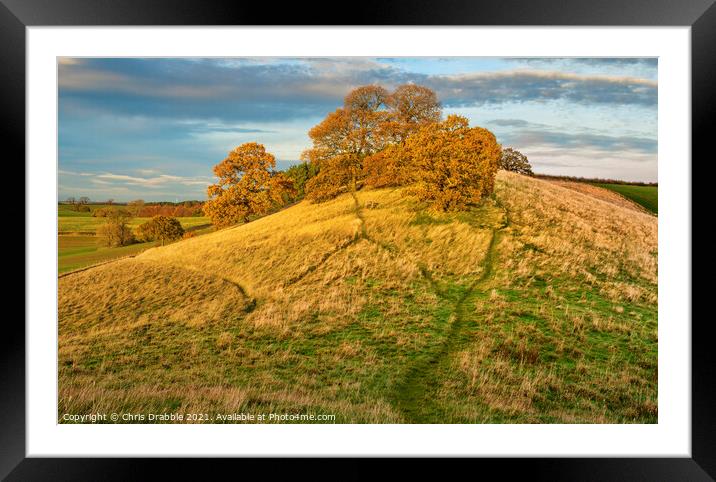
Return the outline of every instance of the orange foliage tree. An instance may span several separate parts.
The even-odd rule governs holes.
[[[404,144],[390,144],[380,151],[366,158],[364,165],[365,184],[372,187],[385,187],[405,185],[410,182],[410,156]]]
[[[344,100],[344,106],[329,114],[324,120],[309,131],[309,136],[313,142],[313,148],[304,153],[304,158],[318,168],[318,174],[306,183],[307,198],[319,201],[331,198],[350,187],[354,190],[363,171],[363,161],[369,156],[381,150],[385,144],[384,126],[389,119],[386,104],[388,92],[380,86],[370,85],[357,88],[350,92]]]
[[[423,126],[430,123],[439,121],[442,113],[441,106],[434,91],[426,87],[413,84],[405,84],[397,87],[389,96],[386,101],[390,113],[389,120],[385,128],[388,132],[393,143],[399,144],[404,142],[408,136],[414,133]]]
[[[209,198],[204,204],[203,210],[215,226],[222,227],[241,222],[248,222],[250,215],[264,214],[283,204],[293,191],[292,182],[283,173],[275,171],[275,157],[266,151],[263,145],[251,142],[243,144],[230,152],[226,158],[214,167],[214,173],[219,179],[217,184],[210,185],[207,190]]]
[[[435,93],[427,87],[406,84],[398,87],[391,93],[379,86],[372,85],[356,88],[346,96],[343,107],[331,113],[309,132],[314,147],[304,153],[305,159],[319,171],[306,185],[307,198],[319,201],[329,199],[349,189],[355,189],[360,181],[365,179],[366,183],[375,187],[401,184],[405,181],[402,176],[405,159],[395,146],[401,146],[410,135],[426,124],[439,121],[442,109]]]
[[[365,160],[364,167],[365,180],[366,184],[375,187],[397,186],[406,184],[409,180],[408,166],[410,159],[405,147],[406,140],[424,126],[440,121],[442,113],[441,106],[434,91],[426,87],[412,84],[405,84],[397,87],[386,101],[389,109],[388,121],[382,126],[383,134],[388,138],[385,149],[370,156]]]
[[[405,148],[410,158],[410,177],[414,184],[412,191],[420,199],[431,203],[433,209],[440,211],[451,211],[463,209],[492,193],[501,153],[501,149],[493,133],[483,128],[470,128],[467,118],[451,114],[444,122],[427,124],[406,139]]]
[[[414,184],[413,191],[420,199],[430,201],[436,210],[460,210],[492,192],[501,150],[493,134],[484,128],[470,128],[467,118],[453,115],[441,123],[441,106],[435,93],[427,87],[410,84],[398,86],[392,94],[378,86],[366,86],[355,89],[346,96],[343,107],[331,113],[308,133],[314,146],[303,154],[305,160],[319,172],[306,183],[307,198],[317,201],[330,199],[349,189],[355,190],[359,182],[375,187]]]

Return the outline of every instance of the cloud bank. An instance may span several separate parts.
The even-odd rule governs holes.
[[[114,197],[141,197],[142,190],[183,198],[204,198],[204,181],[211,178],[211,169],[233,146],[250,141],[263,142],[285,166],[298,159],[299,153],[310,144],[306,132],[325,115],[340,105],[345,94],[355,86],[377,83],[389,88],[409,82],[427,85],[437,92],[446,113],[457,111],[469,117],[472,123],[493,129],[501,143],[522,149],[536,165],[563,170],[562,174],[581,175],[598,164],[609,167],[611,177],[656,180],[656,116],[658,92],[656,59],[588,59],[354,58],[135,59],[63,58],[58,60],[60,168],[69,174],[60,174],[60,195],[81,195],[82,185],[117,188]],[[141,170],[155,171],[156,175],[141,175]]]

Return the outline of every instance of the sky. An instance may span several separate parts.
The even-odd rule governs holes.
[[[445,115],[455,113],[468,117],[471,125],[489,128],[504,147],[513,147],[526,155],[537,173],[657,182],[657,58],[362,58],[58,58],[59,198],[87,196],[96,201],[143,199],[147,201],[206,199],[206,187],[214,181],[212,167],[224,159],[230,150],[245,142],[260,142],[277,158],[277,169],[284,169],[297,162],[303,149],[310,148],[309,129],[342,104],[343,97],[354,87],[377,83],[389,89],[406,82],[424,85],[436,90]]]

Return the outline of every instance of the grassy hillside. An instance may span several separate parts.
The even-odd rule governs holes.
[[[616,192],[629,199],[632,200],[655,214],[658,213],[658,186],[652,186],[624,185],[622,184],[595,184],[598,186]]]
[[[148,250],[141,254],[59,279],[59,413],[161,412],[206,413],[217,423],[216,414],[238,412],[336,414],[336,422],[379,423],[656,423],[657,417],[657,218],[540,180],[500,171],[494,197],[468,213],[435,215],[401,189],[362,190],[321,205],[302,203],[248,224]]]

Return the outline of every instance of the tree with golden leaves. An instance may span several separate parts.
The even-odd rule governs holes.
[[[374,188],[399,186],[404,185],[410,182],[410,156],[407,150],[403,144],[390,144],[380,151],[366,158],[364,162],[364,166],[365,184]]]
[[[313,142],[313,148],[305,152],[305,157],[318,168],[319,173],[306,184],[307,195],[310,199],[319,200],[329,199],[347,188],[356,189],[358,181],[362,176],[363,164],[365,158],[381,150],[386,144],[382,129],[389,118],[385,103],[389,93],[383,88],[374,84],[353,89],[344,99],[344,106],[329,114],[324,120],[309,131],[309,136]]]
[[[231,151],[225,159],[214,167],[213,171],[219,182],[209,186],[207,191],[209,199],[204,203],[203,211],[217,227],[223,227],[242,222],[248,222],[250,216],[264,214],[284,203],[293,190],[292,182],[282,173],[275,171],[275,157],[266,151],[263,145],[253,142],[243,144]]]
[[[407,181],[407,171],[408,159],[404,145],[409,136],[428,124],[438,122],[442,114],[441,106],[434,91],[426,87],[413,84],[405,84],[397,87],[388,97],[386,101],[389,111],[388,119],[381,128],[386,141],[387,147],[365,159],[364,164],[365,183],[373,187],[383,187],[404,185]]]
[[[356,88],[346,96],[343,107],[331,113],[308,133],[314,144],[305,154],[306,159],[319,173],[306,184],[307,197],[317,201],[328,200],[349,189],[355,189],[363,178],[369,185],[376,186],[400,185],[404,180],[404,157],[398,155],[403,151],[394,147],[402,145],[409,136],[428,123],[440,121],[441,107],[434,92],[429,88],[412,84],[398,86],[392,94],[379,86],[372,85]]]
[[[399,144],[404,142],[408,136],[414,133],[426,124],[441,121],[442,109],[435,92],[428,87],[412,84],[405,84],[397,87],[387,98],[386,103],[390,112],[390,122],[383,128],[389,131],[392,141]]]
[[[455,115],[450,115],[444,122],[427,124],[407,139],[405,147],[410,157],[411,178],[414,182],[412,191],[420,199],[431,203],[434,210],[441,211],[456,211],[476,203],[493,192],[494,182],[502,150],[493,133],[483,128],[470,128],[468,119]]]

